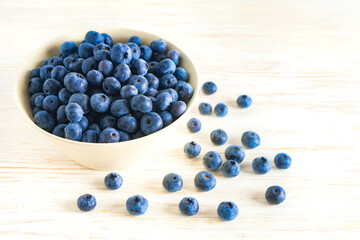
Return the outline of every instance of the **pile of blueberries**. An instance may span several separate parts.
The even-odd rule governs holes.
[[[96,143],[108,143],[132,140],[153,133],[169,125],[186,111],[188,102],[193,94],[193,87],[188,83],[189,77],[187,71],[179,66],[180,60],[180,53],[175,50],[167,51],[167,44],[161,40],[153,40],[149,46],[141,44],[141,39],[137,36],[132,36],[126,44],[113,42],[112,38],[108,34],[89,31],[82,42],[78,45],[72,41],[64,42],[60,47],[60,54],[43,61],[42,66],[31,70],[28,91],[35,124],[41,128],[57,136],[76,141]]]
[[[240,163],[245,159],[245,152],[244,148],[238,145],[229,145],[225,151],[225,156],[227,160],[223,163],[221,155],[218,152],[212,151],[207,152],[203,158],[203,164],[207,170],[214,171],[220,168],[225,177],[233,178],[239,175],[240,171]],[[202,171],[197,173],[194,179],[194,184],[199,191],[207,192],[213,189],[216,185],[216,178],[210,171]],[[129,198],[126,203],[126,207],[129,213],[135,215],[141,215],[145,213],[148,207],[148,203],[147,199],[140,195],[136,195]],[[217,210],[218,215],[222,220],[227,221],[233,220],[238,216],[239,210],[235,203],[228,201],[224,201],[219,204]],[[169,173],[163,179],[162,185],[167,192],[177,192],[181,190],[183,186],[183,181],[181,176],[175,173]],[[196,198],[190,197],[184,197],[179,204],[179,209],[181,213],[188,216],[192,216],[198,213],[199,209],[199,203]],[[285,190],[279,186],[271,186],[266,190],[265,195],[266,200],[271,204],[276,205],[282,203],[286,198]],[[241,142],[243,146],[249,149],[253,149],[259,146],[261,141],[259,135],[252,131],[248,131],[242,134]],[[258,157],[253,160],[252,165],[253,169],[256,174],[265,174],[271,170],[271,162],[266,157]],[[96,200],[94,196],[90,194],[86,194],[79,197],[78,202],[79,209],[85,211],[90,211],[94,209],[96,205]],[[122,184],[122,179],[120,175],[116,173],[111,173],[105,177],[105,186],[112,190],[120,188]],[[211,132],[210,139],[214,145],[222,145],[226,143],[227,139],[227,134],[223,129],[218,129]],[[288,169],[291,165],[291,159],[289,155],[285,153],[280,153],[275,156],[274,163],[280,169]],[[190,158],[195,158],[201,153],[201,146],[197,143],[193,141],[188,143],[184,147],[184,152]],[[187,127],[190,132],[195,133],[201,130],[202,125],[199,119],[193,118],[187,122]],[[240,108],[247,108],[251,105],[252,101],[250,97],[246,95],[242,95],[237,98],[237,103]],[[216,105],[214,112],[217,116],[222,117],[228,113],[228,108],[225,104],[221,103]],[[212,94],[216,92],[217,88],[215,84],[211,82],[204,83],[202,90],[206,94]],[[210,115],[212,111],[212,106],[208,103],[201,103],[199,106],[200,113],[204,115]]]

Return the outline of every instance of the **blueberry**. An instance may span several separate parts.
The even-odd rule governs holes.
[[[32,109],[32,113],[34,117],[35,116],[37,112],[41,111],[44,109],[41,107],[35,107]]]
[[[189,131],[195,133],[195,132],[199,132],[201,129],[201,123],[199,119],[195,118],[191,118],[188,122],[187,125],[187,129],[188,127]]]
[[[82,58],[73,58],[70,63],[69,66],[69,71],[71,72],[75,72],[82,73],[82,65],[84,61],[84,59]]]
[[[202,87],[202,90],[204,94],[209,95],[213,94],[217,91],[217,87],[216,84],[210,81],[206,82],[205,82]]]
[[[195,176],[194,183],[197,188],[201,191],[205,191],[206,192],[211,190],[215,187],[216,183],[216,179],[214,176],[214,175],[207,171],[201,171]]]
[[[50,58],[47,58],[49,59],[45,59],[41,64],[41,68],[42,67],[46,65],[48,65],[48,62]]]
[[[68,103],[76,103],[80,105],[84,112],[84,113],[88,113],[90,109],[90,100],[88,96],[88,95],[81,93],[76,93],[72,94],[68,101]]]
[[[85,117],[84,117],[78,122],[81,127],[82,127],[82,131],[85,131],[87,128],[89,123],[87,118]]]
[[[88,212],[92,210],[96,207],[96,200],[94,196],[90,194],[85,194],[79,197],[77,202],[78,208],[82,211]]]
[[[252,104],[252,100],[249,96],[245,95],[240,95],[237,99],[237,103],[240,108],[247,108]]]
[[[175,89],[178,94],[178,99],[183,101],[188,102],[191,98],[193,94],[193,89],[191,85],[190,84],[183,81],[178,81],[177,85],[176,85]]]
[[[67,69],[63,66],[59,65],[60,66],[56,66],[52,71],[51,74],[51,78],[52,78],[60,82],[60,83],[64,83],[63,82],[65,75],[69,73]]]
[[[169,93],[172,97],[172,101],[173,103],[177,101],[178,99],[178,94],[174,89],[170,88],[162,90],[158,93],[165,92]]]
[[[201,148],[200,144],[196,143],[195,141],[191,141],[191,142],[186,143],[184,147],[184,151],[186,155],[190,158],[194,158],[198,156],[200,154],[201,150]]]
[[[129,64],[132,58],[132,53],[131,49],[128,45],[120,43],[117,43],[112,47],[111,52],[111,56],[110,54],[111,59],[114,63],[121,64],[119,63]]]
[[[220,167],[222,163],[222,159],[219,153],[218,153],[214,151],[209,151],[211,152],[206,153],[203,159],[203,163],[206,168],[210,170],[216,170]]]
[[[93,50],[94,57],[96,60],[95,56],[96,52],[101,51],[108,51],[108,53],[111,49],[111,47],[106,44],[102,43],[100,43],[96,45],[95,46]]]
[[[187,82],[188,80],[188,72],[183,68],[179,67],[178,66],[173,74],[177,79],[179,81],[183,81]]]
[[[93,130],[86,130],[83,134],[81,140],[81,142],[96,143],[97,141],[97,133]]]
[[[138,90],[139,95],[140,94],[144,94],[147,91],[148,87],[148,82],[146,78],[140,75],[134,75],[130,77],[129,82],[130,85],[134,85]]]
[[[152,55],[152,51],[150,47],[146,45],[141,45],[140,48],[140,53],[141,51],[140,58],[146,60],[144,61],[149,61],[151,59]]]
[[[208,103],[201,103],[198,108],[200,113],[200,114],[205,115],[210,115],[212,111],[212,106]]]
[[[274,161],[277,168],[282,169],[288,169],[291,165],[292,160],[291,159],[289,155],[285,153],[280,153],[275,156]]]
[[[56,112],[56,111],[60,105],[60,101],[58,97],[54,95],[49,95],[45,97],[43,101],[42,106],[44,109],[45,110],[49,112]]]
[[[100,61],[100,62],[98,66],[98,70],[106,77],[112,75],[114,67],[112,62],[108,60],[104,60]]]
[[[174,103],[173,103],[170,108],[170,112],[174,118],[178,118],[179,117],[185,112],[187,108],[186,104],[182,101],[178,101]]]
[[[176,68],[176,66],[174,62],[170,59],[165,59],[161,61],[160,61],[158,65],[157,63],[156,70],[157,75],[161,77],[167,74],[173,74],[175,72]]]
[[[277,205],[281,203],[285,200],[286,196],[285,190],[282,187],[278,186],[272,186],[268,188],[265,193],[265,197],[268,202],[273,205]]]
[[[111,114],[115,117],[120,117],[124,115],[129,114],[130,112],[129,102],[127,100],[123,99],[121,99],[114,101],[111,105],[110,110]]]
[[[98,93],[93,95],[92,95],[90,99],[90,104],[92,109],[97,112],[101,113],[106,112],[109,108],[110,104],[110,100],[108,96],[102,93]]]
[[[94,123],[93,123],[88,126],[88,130],[93,130],[96,134],[98,136],[98,138],[101,132],[101,130],[98,124]]]
[[[34,101],[36,107],[38,107],[42,108],[43,104],[43,101],[47,95],[43,94],[41,94],[37,96]]]
[[[68,123],[68,121],[65,110],[66,106],[67,105],[64,105],[60,106],[57,110],[56,114],[56,118],[58,123]]]
[[[158,114],[154,112],[149,112],[151,113],[148,113],[143,116],[142,117],[140,121],[140,127],[142,131],[145,135],[148,135],[157,131],[161,129],[163,126],[162,118]]]
[[[106,50],[99,50],[95,51],[96,47],[95,46],[93,53],[94,51],[94,58],[93,56],[94,60],[95,60],[99,62],[105,60],[110,60],[111,57],[109,56],[111,55],[110,51]]]
[[[74,122],[73,123],[69,123],[65,128],[64,130],[65,132],[65,138],[68,139],[77,141],[81,141],[80,140],[82,136],[82,128],[78,123]]]
[[[110,143],[119,142],[120,136],[117,130],[109,127],[110,128],[106,128],[100,133],[99,142],[102,143]]]
[[[89,71],[94,70],[97,68],[98,64],[94,59],[93,57],[88,57],[90,58],[85,59],[83,62],[81,69],[84,75],[87,75]]]
[[[138,36],[134,35],[135,36],[131,36],[128,41],[128,43],[134,43],[138,46],[142,45],[141,44],[141,40]]]
[[[36,77],[40,77],[40,67],[37,67],[33,69],[30,73],[30,79]]]
[[[34,108],[35,106],[35,98],[40,95],[43,95],[45,99],[46,95],[43,93],[37,92],[39,93],[35,93],[31,95],[30,100],[30,104],[31,108]]]
[[[72,93],[84,93],[86,92],[88,87],[88,83],[83,75],[79,74],[80,73],[70,72],[72,73],[68,73],[64,78],[64,85],[67,90]]]
[[[56,56],[51,58],[50,58],[48,62],[48,65],[51,65],[55,67],[55,66],[62,65],[63,63],[63,59],[60,57]]]
[[[127,141],[131,139],[129,134],[128,133],[121,131],[117,131],[119,132],[120,140],[118,141],[122,142]]]
[[[141,52],[139,46],[137,44],[130,42],[126,44],[131,48],[132,55],[132,59],[131,62],[135,62],[134,61],[139,59],[141,54]]]
[[[175,64],[176,65],[178,65],[180,60],[180,53],[176,50],[171,50],[167,53],[166,57],[172,60]]]
[[[228,138],[226,133],[225,131],[221,129],[218,129],[211,132],[210,138],[213,143],[213,144],[217,145],[221,145],[225,144]]]
[[[118,96],[120,93],[121,85],[119,81],[116,78],[112,77],[106,77],[102,84],[102,87],[105,93],[109,95]]]
[[[147,199],[140,195],[136,195],[127,199],[126,203],[126,207],[128,212],[133,215],[143,215],[146,211],[148,208],[148,203]]]
[[[113,41],[110,35],[109,35],[105,33],[100,34],[103,36],[104,42],[106,44],[111,47],[113,46]]]
[[[163,187],[164,187],[166,191],[171,192],[176,192],[181,190],[183,186],[183,181],[181,176],[175,173],[168,173],[163,179],[163,183],[162,181]]]
[[[259,146],[261,142],[260,138],[258,134],[252,131],[246,131],[248,132],[244,132],[241,139],[243,145],[248,148],[251,149],[255,148]]]
[[[87,73],[86,78],[87,80],[91,86],[93,86],[97,87],[101,86],[104,79],[104,77],[102,73],[100,71],[96,70],[91,70]]]
[[[60,47],[60,51],[65,57],[72,53],[76,52],[78,48],[75,42],[71,41],[67,41],[63,43]]]
[[[43,90],[43,85],[44,81],[41,79],[37,77],[35,77],[31,79],[28,83],[28,87],[27,89],[29,94],[31,95],[38,92],[42,92]]]
[[[228,109],[227,105],[223,104],[224,103],[220,103],[216,105],[214,109],[215,115],[219,117],[223,117],[227,115],[228,111]]]
[[[179,209],[183,215],[192,216],[196,214],[199,210],[199,204],[197,200],[197,199],[190,197],[186,197],[182,199],[179,204]]]
[[[48,95],[51,95],[58,94],[58,93],[62,87],[61,83],[54,79],[50,78],[46,80],[43,85],[43,92]]]
[[[164,111],[169,109],[172,102],[172,97],[169,93],[165,92],[161,92],[156,98],[155,105],[156,109],[161,110],[159,111]]]
[[[131,67],[132,74],[137,75],[142,75],[142,76],[146,75],[147,72],[149,67],[147,63],[147,62],[142,59],[137,59],[133,61]]]
[[[87,33],[85,37],[85,41],[94,45],[96,45],[100,43],[103,43],[104,41],[103,35],[102,35],[95,31],[91,31],[87,32]]]
[[[154,53],[163,53],[165,52],[167,48],[167,44],[163,41],[160,38],[159,40],[155,40],[150,43],[150,47]]]
[[[66,88],[62,88],[59,92],[58,94],[59,100],[60,100],[62,104],[67,104],[71,96],[71,94]]]
[[[129,99],[138,94],[138,92],[137,88],[133,85],[126,85],[122,87],[120,91],[120,95],[122,98]]]
[[[140,130],[136,131],[135,133],[131,134],[131,139],[136,139],[140,138],[144,136],[143,132]]]
[[[75,59],[77,58],[72,55],[70,55],[68,56],[67,57],[63,59],[63,64],[68,71],[70,67],[70,63]]]
[[[79,122],[83,117],[84,112],[80,105],[76,103],[70,103],[66,106],[65,111],[66,115],[68,120],[71,122]]]
[[[159,63],[155,61],[152,61],[148,63],[149,66],[148,73],[151,73],[157,75],[157,73],[156,69]]]
[[[102,130],[106,128],[115,128],[116,126],[117,119],[114,117],[110,115],[103,115],[105,116],[101,117],[99,123],[100,127]]]
[[[106,187],[111,190],[115,190],[120,188],[122,185],[123,181],[122,177],[117,173],[114,172],[110,173],[105,177],[104,182]]]
[[[138,129],[138,125],[137,121],[134,117],[129,115],[125,115],[125,116],[120,117],[117,122],[117,126],[120,131],[123,131],[127,133],[133,133],[137,131]]]
[[[267,158],[263,157],[258,157],[254,159],[252,163],[252,167],[255,173],[260,174],[265,174],[271,170],[271,164],[269,160]]]
[[[151,99],[143,95],[140,94],[133,97],[130,102],[131,108],[135,111],[139,111],[143,113],[146,113],[151,112],[152,108],[152,103]]]
[[[225,156],[227,160],[234,160],[239,163],[241,163],[245,157],[245,151],[241,146],[237,145],[231,145],[227,147],[225,151]]]
[[[151,87],[149,87],[145,93],[144,95],[148,97],[152,97],[155,98],[155,100],[153,102],[156,100],[157,94],[158,96],[158,91],[155,89]]]
[[[220,218],[221,219],[225,221],[231,221],[235,219],[238,215],[239,211],[237,206],[232,202],[228,201],[230,202],[221,202],[218,207],[217,209],[217,213]]]
[[[92,57],[94,55],[93,52],[95,47],[96,46],[90,43],[84,43],[79,46],[78,51],[80,57],[86,59]]]
[[[166,59],[166,54],[164,53],[154,53],[152,56],[151,61],[154,61],[159,62],[165,59]]]
[[[126,64],[120,64],[116,66],[114,70],[114,77],[118,79],[121,82],[119,83],[124,83],[130,78],[131,72],[129,66]]]
[[[60,124],[58,125],[54,128],[54,129],[52,133],[57,136],[60,137],[65,138],[65,132],[64,130],[67,125],[65,124]]]
[[[48,132],[52,132],[55,126],[55,120],[53,116],[51,114],[44,110],[40,110],[42,111],[37,112],[34,117],[34,121],[36,125]]]
[[[159,114],[162,119],[163,123],[163,127],[165,127],[172,123],[173,119],[172,115],[169,113],[171,112],[165,111],[161,112]]]
[[[159,80],[155,75],[151,73],[147,73],[145,76],[146,80],[147,78],[148,83],[148,87],[151,87],[155,89],[158,89],[159,85]]]
[[[234,160],[229,160],[225,161],[221,168],[221,170],[224,175],[225,176],[231,178],[238,176],[240,172],[240,166],[238,162]]]

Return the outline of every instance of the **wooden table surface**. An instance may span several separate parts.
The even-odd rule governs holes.
[[[360,229],[360,4],[358,0],[339,1],[334,0],[272,1],[260,0],[232,1],[108,1],[32,1],[0,0],[0,85],[0,120],[0,239],[259,239],[359,239]],[[199,118],[203,124],[202,132],[191,135],[186,129],[186,119],[177,129],[169,143],[150,156],[145,164],[119,172],[124,180],[123,188],[115,192],[104,189],[103,179],[107,172],[95,171],[81,167],[49,143],[44,136],[27,124],[15,107],[12,92],[12,80],[20,63],[32,50],[54,37],[77,28],[95,29],[99,26],[136,28],[157,34],[173,42],[189,54],[197,66],[201,82],[215,81],[219,90],[212,96],[200,95],[196,104],[206,101],[212,104],[223,102],[229,106],[228,117],[201,116],[195,107],[190,116]],[[193,184],[193,175],[204,169],[201,158],[207,151],[215,150],[223,154],[227,144],[240,144],[241,133],[252,129],[261,135],[262,144],[259,148],[247,151],[245,160],[241,165],[241,173],[236,179],[228,179],[216,172],[218,184],[213,191],[206,193],[197,192]],[[272,169],[267,175],[254,175],[250,163],[256,156],[266,156],[272,160],[277,152],[288,152],[293,160],[292,168],[285,170]],[[145,215],[140,217],[129,216],[125,209],[125,199],[135,194],[142,194],[148,198],[150,206]],[[224,222],[219,220],[216,213],[217,204],[225,200],[235,201],[240,212],[236,221]],[[184,190],[172,194],[166,193],[161,184],[163,176],[170,172],[178,172],[184,179]],[[287,195],[286,201],[277,207],[266,204],[264,193],[269,185],[283,185]],[[200,211],[195,217],[186,217],[179,214],[178,203],[184,196],[194,196],[200,201]],[[76,205],[76,198],[86,192],[94,194],[99,202],[97,208],[91,213],[80,212]],[[216,147],[209,142],[209,133],[218,127],[227,131],[230,139],[225,146]],[[192,140],[199,141],[203,150],[199,157],[192,160],[185,157],[182,150],[184,143]],[[253,99],[253,105],[245,110],[236,107],[235,100],[239,94],[249,94]]]

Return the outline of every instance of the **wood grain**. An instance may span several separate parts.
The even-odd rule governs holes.
[[[274,1],[257,0],[237,1],[90,1],[18,1],[1,0],[0,5],[1,38],[0,43],[0,79],[1,87],[0,116],[0,239],[232,239],[236,238],[255,239],[357,239],[360,232],[360,93],[360,2],[355,0],[341,1],[332,0]],[[41,134],[27,126],[15,107],[12,94],[12,79],[18,66],[30,51],[56,36],[77,28],[94,28],[105,25],[142,29],[163,36],[173,42],[189,54],[197,66],[201,81],[215,80],[219,91],[213,96],[200,95],[198,102],[208,102],[214,105],[221,101],[229,105],[229,115],[224,118],[199,115],[195,108],[191,115],[200,119],[203,124],[202,132],[195,134],[188,133],[184,123],[178,128],[174,139],[150,156],[148,163],[122,172],[125,185],[118,191],[107,191],[103,185],[103,178],[108,173],[84,169],[47,142]],[[215,128],[222,128],[230,134],[228,144],[240,144],[241,133],[247,130],[257,131],[263,140],[260,148],[247,151],[240,176],[234,179],[227,179],[217,172],[218,185],[213,191],[206,193],[197,192],[193,184],[194,174],[203,169],[201,157],[209,150],[218,150],[222,155],[226,146],[216,147],[209,142],[209,133]],[[279,152],[288,152],[293,160],[293,167],[285,171],[274,168],[270,173],[263,176],[252,174],[251,159],[262,155],[272,159]],[[148,212],[141,218],[127,215],[124,204],[127,198],[138,193],[147,197],[150,205]],[[233,200],[240,209],[240,216],[233,222],[221,222],[216,215],[217,205],[224,200]],[[177,172],[183,176],[184,188],[180,193],[166,194],[161,185],[162,177],[168,172]],[[267,187],[276,184],[284,186],[288,199],[280,206],[269,206],[263,198]],[[195,196],[200,202],[200,214],[190,218],[180,215],[177,206],[183,196]],[[78,196],[87,192],[94,194],[99,201],[96,210],[90,213],[80,213],[75,204]],[[203,150],[201,156],[193,160],[187,159],[182,152],[183,145],[190,140],[199,141]],[[239,94],[249,94],[253,99],[253,106],[245,111],[236,107],[235,100]]]

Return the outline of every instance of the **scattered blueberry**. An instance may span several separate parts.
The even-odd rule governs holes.
[[[226,132],[224,130],[220,129],[215,129],[217,130],[212,131],[210,135],[210,138],[213,143],[213,144],[217,145],[221,145],[225,144],[228,138]]]
[[[241,163],[245,157],[245,151],[241,146],[235,145],[231,145],[227,147],[225,151],[225,156],[227,160],[234,160],[239,163]]]
[[[141,215],[145,213],[148,208],[148,203],[147,199],[140,195],[136,195],[127,199],[126,203],[126,207],[128,212],[133,215]]]
[[[195,132],[199,132],[201,129],[201,123],[199,119],[195,118],[191,118],[188,122],[187,125],[187,129],[188,127],[189,131],[195,133]]]
[[[275,156],[274,161],[277,168],[282,169],[288,169],[291,165],[292,160],[291,159],[289,155],[285,153],[280,153]]]
[[[223,117],[227,115],[228,111],[228,109],[227,105],[223,104],[224,103],[220,103],[216,105],[214,109],[215,115],[219,117]]]
[[[212,106],[208,103],[200,103],[199,107],[198,107],[200,114],[205,115],[210,115],[212,111]]]
[[[205,82],[202,87],[202,90],[204,94],[209,95],[213,94],[217,91],[217,87],[216,84],[210,81],[209,82]]]
[[[221,202],[218,207],[217,210],[218,215],[222,220],[227,221],[231,221],[235,219],[238,215],[239,211],[237,206],[234,203],[229,201],[230,202]]]
[[[123,181],[122,177],[117,173],[114,172],[110,173],[105,177],[104,182],[106,187],[111,190],[115,190],[120,188],[122,185]]]
[[[234,160],[229,160],[225,161],[221,168],[221,170],[224,175],[225,176],[231,178],[238,176],[240,172],[240,166],[238,162]]]
[[[260,144],[261,143],[259,135],[255,132],[251,131],[246,131],[248,132],[244,132],[241,139],[243,145],[248,148],[251,149],[258,147]]]
[[[162,181],[163,187],[164,187],[166,191],[171,192],[176,192],[181,190],[183,186],[183,181],[181,176],[175,173],[169,173],[171,174],[167,174],[163,179],[163,183]]]
[[[192,216],[196,214],[199,210],[199,204],[197,200],[197,199],[190,197],[186,197],[182,199],[179,204],[179,209],[183,215]]]
[[[201,191],[207,192],[208,191],[212,190],[216,185],[216,179],[213,174],[207,171],[201,171],[195,176],[194,183],[197,188]]]
[[[203,163],[206,168],[210,170],[216,170],[221,166],[222,162],[222,158],[220,154],[214,151],[209,151],[211,152],[206,153],[203,159]]]
[[[265,193],[265,197],[268,202],[273,205],[277,205],[281,203],[285,200],[286,196],[285,190],[282,187],[278,186],[272,186],[268,188]]]
[[[185,154],[190,158],[194,158],[198,156],[200,154],[201,150],[201,146],[197,143],[193,141],[191,142],[189,142],[185,144],[184,149]]]
[[[267,158],[263,157],[258,157],[254,159],[252,163],[252,167],[255,173],[260,174],[265,174],[271,170],[271,164],[269,160]]]
[[[78,208],[82,211],[88,212],[92,210],[96,207],[96,199],[93,195],[89,194],[84,194],[78,198],[77,203]]]
[[[240,95],[237,100],[237,105],[241,108],[247,108],[252,104],[252,100],[249,96],[245,95]]]

